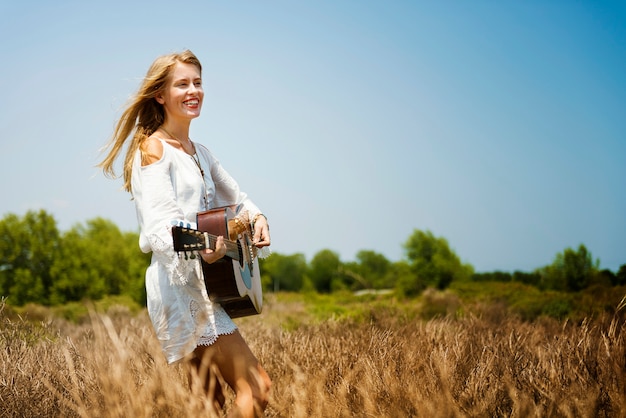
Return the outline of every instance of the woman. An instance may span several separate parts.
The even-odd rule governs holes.
[[[202,86],[201,64],[194,54],[188,51],[159,57],[152,64],[137,94],[123,113],[116,126],[107,156],[99,165],[108,177],[115,177],[113,165],[129,137],[123,169],[124,187],[134,198],[140,229],[140,249],[145,252],[152,252],[152,261],[146,273],[147,309],[168,363],[183,361],[189,366],[191,383],[193,375],[200,378],[215,407],[221,409],[224,404],[220,376],[236,393],[232,416],[260,416],[267,405],[271,380],[238,331],[236,326],[221,306],[210,301],[204,284],[199,260],[180,258],[173,248],[170,226],[180,221],[194,225],[197,213],[212,208],[236,204],[243,206],[242,213],[253,222],[253,242],[259,248],[270,246],[269,228],[266,218],[239,188],[236,182],[205,147],[189,140],[190,122],[200,115],[204,94]],[[205,262],[212,263],[226,255],[226,245],[223,237],[218,237],[214,250],[203,250],[200,255]]]

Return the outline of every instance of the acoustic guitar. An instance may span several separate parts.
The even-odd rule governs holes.
[[[227,247],[226,256],[212,264],[206,263],[200,256],[205,285],[210,299],[222,306],[231,318],[243,317],[262,313],[262,294],[261,281],[256,248],[252,242],[253,233],[249,220],[245,217],[240,215],[242,205],[223,207],[197,213],[197,229],[188,228],[177,226],[172,227],[174,250],[182,254],[186,257],[196,257],[198,251],[206,249],[215,250],[215,246],[218,236],[223,236]]]

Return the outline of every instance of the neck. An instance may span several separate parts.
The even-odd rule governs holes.
[[[168,126],[165,122],[160,128],[165,134],[173,139],[177,140],[181,145],[190,144],[189,133],[189,127],[187,127],[176,125]]]

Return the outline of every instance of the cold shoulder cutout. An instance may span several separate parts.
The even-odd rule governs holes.
[[[152,164],[162,159],[163,153],[163,140],[155,136],[151,136],[142,143],[140,148],[141,154],[141,165],[144,167]]]

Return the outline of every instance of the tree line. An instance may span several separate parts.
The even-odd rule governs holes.
[[[24,215],[8,214],[0,222],[0,296],[16,307],[28,303],[55,305],[88,299],[98,300],[106,296],[125,295],[140,304],[145,304],[144,273],[152,255],[142,253],[138,247],[138,232],[121,232],[116,225],[106,219],[96,218],[75,226],[64,232],[59,231],[55,218],[44,210],[28,212]],[[555,256],[553,263],[530,272],[499,272],[476,273],[470,264],[462,263],[445,238],[434,236],[431,231],[414,230],[404,244],[405,256],[401,261],[390,261],[382,254],[369,250],[359,250],[354,261],[343,262],[337,253],[328,249],[321,250],[308,261],[302,253],[288,255],[276,253],[260,262],[262,282],[265,291],[311,291],[326,293],[344,290],[354,291],[392,289],[401,295],[409,297],[418,295],[427,288],[446,289],[453,281],[487,281],[518,282],[534,286],[540,289],[577,292],[594,285],[607,286],[626,285],[626,263],[616,272],[599,269],[599,260],[594,260],[590,251],[582,244],[576,249],[568,248]]]

